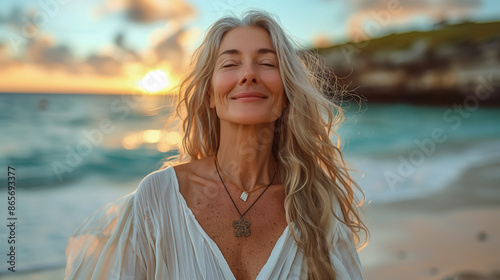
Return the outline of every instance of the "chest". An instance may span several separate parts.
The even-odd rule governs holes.
[[[260,194],[251,193],[247,202],[241,201],[239,197],[241,193],[237,190],[228,190],[236,206],[232,202],[226,190],[216,185],[205,184],[202,188],[193,188],[186,190],[183,195],[189,208],[190,208],[199,224],[220,250],[226,262],[237,279],[255,279],[269,258],[274,247],[287,225],[284,208],[284,193],[281,186],[270,187],[250,209],[250,207]],[[245,230],[245,226],[251,233],[247,236],[235,237],[235,230]],[[244,225],[234,225],[240,222],[240,213],[244,214],[242,218]]]

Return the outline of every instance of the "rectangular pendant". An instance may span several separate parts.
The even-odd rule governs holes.
[[[249,194],[248,193],[244,191],[244,193],[243,191],[240,197],[241,200],[246,201],[247,201],[248,196]]]

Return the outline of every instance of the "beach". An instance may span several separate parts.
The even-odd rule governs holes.
[[[400,280],[421,280],[500,279],[500,225],[498,221],[500,214],[500,162],[471,168],[449,186],[425,197],[402,201],[368,206],[365,210],[371,234],[371,243],[359,253],[366,279],[375,280],[389,279]]]

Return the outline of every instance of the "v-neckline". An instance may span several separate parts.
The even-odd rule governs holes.
[[[175,178],[175,189],[182,205],[182,206],[192,220],[196,227],[204,238],[210,244],[213,249],[215,249],[215,253],[220,260],[224,267],[232,277],[236,280],[236,278],[233,273],[225,257],[215,241],[208,235],[196,218],[194,214],[188,206],[186,201],[180,191],[179,182],[174,168],[175,167],[171,166],[167,169],[172,169],[173,175],[174,180]],[[258,280],[261,275],[265,269],[269,265],[269,261],[273,258],[276,253],[277,248],[280,243],[284,242],[285,237],[288,235],[289,225],[287,225],[283,231],[283,232],[274,245],[272,250],[266,262],[260,270],[255,280]]]

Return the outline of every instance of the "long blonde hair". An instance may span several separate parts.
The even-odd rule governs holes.
[[[299,231],[299,235],[290,226],[294,238],[306,257],[308,269],[308,279],[335,279],[335,271],[330,258],[330,251],[333,245],[331,236],[335,219],[347,225],[354,234],[359,245],[359,231],[368,233],[366,227],[360,218],[360,211],[354,189],[359,187],[350,177],[338,143],[335,146],[329,136],[336,135],[335,128],[342,122],[343,113],[338,104],[343,92],[336,84],[335,76],[326,67],[318,56],[306,51],[297,51],[277,22],[267,13],[259,11],[250,11],[241,19],[234,17],[224,17],[215,22],[209,29],[202,43],[194,53],[192,64],[193,69],[180,86],[180,101],[177,107],[177,113],[183,120],[184,137],[179,161],[195,160],[215,155],[219,146],[220,129],[219,120],[214,109],[210,109],[209,96],[212,76],[220,43],[227,32],[240,26],[260,27],[268,32],[276,52],[288,105],[282,116],[276,121],[273,139],[273,154],[277,162],[286,195],[284,206],[288,225],[293,222]],[[335,214],[335,206],[340,208],[342,216]]]

